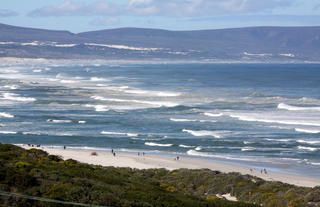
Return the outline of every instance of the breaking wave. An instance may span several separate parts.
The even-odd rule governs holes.
[[[23,102],[33,102],[37,100],[35,98],[27,97],[22,97],[17,94],[11,93],[3,93],[3,99],[14,101]]]
[[[302,111],[307,110],[320,111],[320,107],[306,107],[294,106],[282,103],[281,102],[278,106],[279,109],[283,109],[293,111]]]
[[[166,147],[170,147],[174,145],[172,144],[162,144],[150,142],[145,142],[145,145],[152,146]]]
[[[185,129],[181,130],[184,132],[186,132],[193,135],[194,136],[211,136],[217,138],[223,138],[223,136],[219,134],[221,133],[214,131],[208,131],[204,130],[196,131]]]

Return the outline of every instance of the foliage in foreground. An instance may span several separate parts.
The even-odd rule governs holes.
[[[162,169],[139,170],[127,168],[104,167],[78,163],[73,160],[63,160],[57,156],[49,155],[45,152],[37,149],[25,150],[17,146],[0,144],[0,191],[12,192],[27,195],[52,199],[105,206],[139,206],[143,207],[156,206],[191,206],[205,207],[209,206],[220,207],[237,206],[242,207],[259,206],[254,203],[266,206],[320,206],[320,187],[314,188],[303,188],[276,182],[267,182],[261,179],[247,175],[243,176],[236,173],[227,174],[208,170],[188,170],[184,169],[173,171]],[[0,196],[0,205],[11,206],[21,206],[25,207],[32,206],[52,207],[64,205],[13,197]],[[225,194],[230,193],[243,202],[231,202],[217,198],[215,194]]]

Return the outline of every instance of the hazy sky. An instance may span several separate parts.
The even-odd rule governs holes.
[[[185,30],[208,29],[253,26],[320,26],[320,0],[85,0],[1,0],[0,7],[0,23],[29,27],[53,29],[64,30],[68,30],[76,33],[85,31],[112,28],[127,27],[159,28],[173,30]]]

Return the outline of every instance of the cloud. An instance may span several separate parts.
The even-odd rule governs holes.
[[[296,1],[292,0],[216,0],[128,0],[127,3],[109,3],[103,0],[91,3],[83,3],[72,0],[66,0],[58,6],[48,6],[37,9],[29,13],[29,16],[33,17],[44,16],[126,16],[151,16],[174,17],[197,17],[206,16],[242,14],[269,13],[278,8],[287,7],[291,6]]]
[[[104,16],[115,15],[120,10],[119,5],[105,2],[106,1],[99,1],[89,4],[78,2],[71,0],[67,0],[57,6],[48,6],[44,7],[31,11],[28,15],[28,16],[33,17],[37,17],[54,16],[58,17],[59,16]]]
[[[295,1],[289,0],[222,0],[224,1],[218,0],[155,0],[150,3],[138,5],[140,9],[144,8],[148,8],[152,6],[156,8],[154,15],[162,16],[185,17],[213,16],[218,15],[243,14],[260,13],[269,12],[276,8],[283,7],[287,7],[291,5]]]
[[[316,10],[320,10],[320,4],[319,4],[315,6],[314,9],[314,10],[318,11]]]
[[[18,16],[18,13],[17,12],[5,9],[0,9],[0,17],[9,17]]]
[[[120,22],[119,18],[115,17],[111,17],[107,18],[99,18],[95,19],[89,23],[92,25],[97,26],[107,26],[119,24]]]

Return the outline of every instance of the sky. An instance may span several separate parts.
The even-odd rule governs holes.
[[[76,33],[97,30],[125,27],[156,28],[171,30],[190,30],[213,29],[258,26],[320,26],[320,0],[29,0],[25,1],[17,0],[1,0],[0,7],[0,23],[18,26],[48,29],[59,30],[66,30]]]

